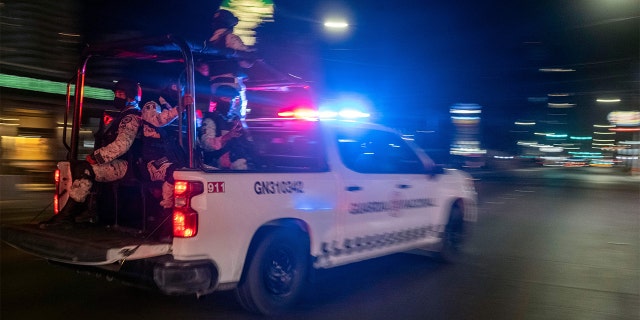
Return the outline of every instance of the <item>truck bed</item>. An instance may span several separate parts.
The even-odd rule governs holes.
[[[75,225],[69,228],[40,229],[37,224],[22,224],[20,225],[3,225],[0,232],[3,241],[14,247],[29,253],[46,259],[65,263],[81,265],[105,265],[120,261],[124,259],[132,260],[158,256],[170,253],[171,243],[164,243],[150,239],[144,235],[132,230],[101,225]]]

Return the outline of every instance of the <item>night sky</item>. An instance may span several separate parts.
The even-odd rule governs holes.
[[[457,103],[477,103],[483,106],[483,124],[487,133],[505,133],[514,120],[538,118],[547,104],[530,103],[553,92],[571,92],[573,101],[577,105],[572,126],[588,125],[593,117],[602,118],[606,113],[591,106],[596,96],[607,95],[623,98],[624,108],[638,108],[640,28],[640,3],[636,0],[605,0],[443,1],[403,0],[385,1],[276,0],[275,22],[262,25],[258,30],[258,49],[266,62],[283,71],[298,75],[311,82],[318,92],[327,98],[343,92],[353,92],[368,97],[386,122],[416,122],[420,126],[433,119],[445,119],[450,105]],[[91,42],[115,37],[175,33],[193,41],[201,42],[210,36],[209,21],[221,1],[137,0],[93,0],[81,2],[81,32],[84,41]],[[341,38],[329,38],[322,28],[324,14],[331,11],[344,13],[350,23],[349,32]],[[577,70],[567,74],[542,74],[538,69],[551,67]]]
[[[259,46],[268,62],[288,61],[283,68],[312,80],[322,79],[330,90],[374,91],[381,99],[393,101],[406,99],[448,103],[453,96],[461,102],[480,102],[493,100],[497,94],[508,104],[522,98],[521,86],[532,80],[526,72],[549,66],[574,67],[607,63],[616,68],[638,67],[638,1],[623,0],[601,1],[457,1],[453,2],[413,0],[377,1],[317,1],[276,0],[276,22],[265,25],[259,32]],[[199,42],[210,35],[209,18],[218,5],[218,1],[154,1],[152,6],[142,0],[116,1],[88,1],[85,32],[88,40],[97,39],[107,34],[125,31],[147,34],[177,33]],[[349,35],[342,40],[331,40],[323,36],[320,26],[322,14],[331,10],[346,13],[351,25]],[[631,69],[620,72],[634,73],[637,82],[637,72]],[[628,61],[621,66],[614,63],[621,60]],[[125,7],[128,11],[118,15]]]

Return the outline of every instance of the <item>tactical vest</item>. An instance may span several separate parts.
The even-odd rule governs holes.
[[[180,146],[178,140],[179,128],[175,127],[170,127],[174,130],[168,130],[169,128],[165,127],[157,127],[146,121],[142,120],[142,126],[146,125],[154,129],[160,136],[160,138],[142,136],[142,157],[144,161],[158,159],[164,157],[168,158],[169,161],[176,164],[183,165],[186,161],[186,155]]]
[[[252,151],[252,146],[247,137],[247,133],[246,130],[242,136],[232,139],[225,144],[221,149],[217,150],[207,151],[201,150],[204,163],[210,165],[216,166],[219,158],[226,153],[230,151],[230,159],[232,162],[240,158],[244,158],[248,160],[251,158]],[[204,113],[204,118],[210,118],[216,125],[216,137],[222,136],[222,132],[231,130],[235,123],[229,121],[218,113],[214,112],[212,113]],[[198,132],[198,136],[200,136],[202,132]]]

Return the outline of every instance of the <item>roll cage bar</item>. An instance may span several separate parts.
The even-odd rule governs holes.
[[[238,53],[232,50],[218,49],[190,43],[179,37],[172,34],[158,37],[136,38],[88,45],[82,52],[81,59],[76,71],[76,75],[67,84],[67,91],[66,108],[63,127],[63,143],[68,152],[67,156],[68,160],[77,159],[80,130],[83,108],[86,70],[88,61],[94,57],[102,57],[120,59],[149,60],[159,62],[182,62],[185,66],[185,72],[184,95],[191,95],[195,99],[194,56],[198,58],[242,58],[242,53]],[[188,168],[196,168],[199,164],[199,158],[195,156],[196,142],[196,117],[195,104],[183,106],[186,113],[186,140],[179,134],[179,144],[188,155]],[[68,144],[67,140],[68,115],[73,107],[71,134]],[[179,127],[182,131],[182,123],[183,116],[178,116]],[[71,94],[73,84],[75,84],[73,98]]]

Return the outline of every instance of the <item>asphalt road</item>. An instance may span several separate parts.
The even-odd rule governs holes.
[[[514,171],[507,173],[475,172],[480,201],[479,220],[474,226],[462,260],[456,264],[441,264],[422,256],[399,254],[319,272],[301,304],[279,319],[616,319],[639,319],[640,312],[640,179],[601,171],[560,168]],[[27,255],[3,244],[0,253],[0,316],[3,320],[24,319],[265,319],[242,311],[230,292],[216,293],[202,298],[166,296],[49,264],[44,260]]]

